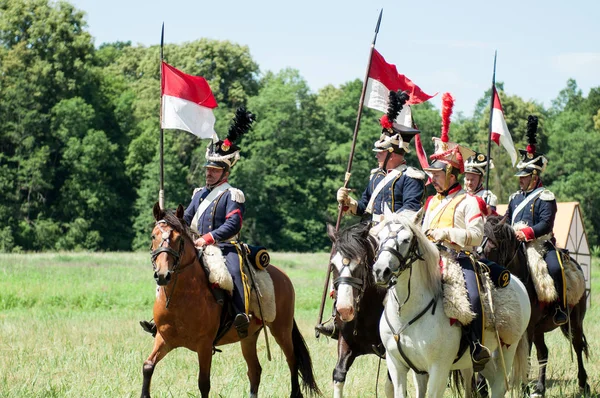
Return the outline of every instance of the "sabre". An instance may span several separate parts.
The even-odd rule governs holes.
[[[492,294],[492,290],[489,278],[485,279],[483,278],[483,274],[476,258],[471,255],[471,261],[476,271],[478,279],[482,281],[481,285],[484,290],[484,295],[487,296],[488,302],[490,309],[490,315],[494,329],[497,341],[498,347],[499,352],[503,370],[504,380],[507,391],[510,389],[509,384],[506,366],[504,356],[502,349],[502,344],[499,335],[498,331],[493,303]]]
[[[351,173],[353,160],[357,139],[358,132],[362,115],[363,105],[366,92],[368,79],[372,60],[372,56],[376,41],[382,17],[383,9],[381,9],[376,25],[374,37],[371,44],[369,54],[368,63],[362,88],[359,104],[356,122],[353,134],[353,139],[347,167],[344,179],[344,188],[347,188]],[[330,277],[332,270],[331,260],[329,261],[327,273],[323,289],[317,323],[317,327],[322,321],[325,302],[330,281]],[[339,204],[335,230],[338,231],[341,222],[343,207]],[[315,337],[319,337],[321,333],[317,330],[315,330]],[[333,246],[330,255],[330,260],[333,255]]]

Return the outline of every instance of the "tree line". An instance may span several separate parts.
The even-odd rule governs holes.
[[[0,220],[0,251],[83,250],[131,250],[147,248],[153,220],[152,207],[158,196],[159,174],[158,150],[160,97],[159,48],[122,42],[106,43],[95,48],[82,12],[69,3],[45,0],[0,0]],[[226,41],[201,39],[191,42],[164,46],[166,61],[189,74],[206,77],[218,102],[216,131],[224,137],[236,107],[244,105],[258,116],[253,128],[241,141],[242,158],[232,171],[231,184],[245,191],[247,202],[242,239],[280,251],[324,251],[329,245],[324,223],[336,221],[335,191],[342,184],[349,153],[362,83],[359,79],[313,92],[296,69],[262,73],[247,47]],[[507,124],[517,147],[524,148],[527,116],[535,113],[540,119],[538,150],[548,155],[549,164],[542,181],[562,201],[580,201],[591,245],[599,245],[600,193],[596,170],[600,169],[600,86],[591,89],[586,97],[573,79],[568,81],[550,107],[504,92],[502,84],[498,86]],[[203,185],[203,161],[207,143],[184,131],[165,131],[165,202],[167,209],[189,203],[194,188]],[[371,147],[381,132],[378,122],[380,112],[364,109],[350,184],[359,196],[376,164]],[[458,115],[451,126],[451,139],[481,152],[486,151],[490,92],[483,93],[472,116]],[[494,145],[492,154],[496,168],[491,172],[490,187],[504,204],[519,186],[507,153]],[[431,137],[440,135],[440,111],[427,102],[412,108],[427,153],[433,153]],[[414,152],[406,156],[409,164],[418,165]]]

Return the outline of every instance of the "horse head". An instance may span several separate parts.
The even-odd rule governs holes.
[[[156,222],[152,232],[151,253],[151,257],[156,283],[161,286],[166,286],[170,281],[173,273],[177,272],[182,262],[184,255],[185,242],[187,235],[183,218],[183,208],[180,203],[175,213],[163,211],[157,202],[154,206],[153,213]]]
[[[374,237],[369,234],[371,223],[360,223],[338,232],[329,224],[327,226],[328,234],[334,245],[334,254],[331,260],[334,277],[334,285],[337,292],[336,309],[342,322],[349,322],[354,319],[356,308],[365,289],[372,283],[370,268],[375,256],[376,242]]]
[[[516,237],[515,233],[512,227],[506,223],[506,217],[494,216],[488,217],[484,226],[484,236],[483,253],[484,257],[499,264],[506,266],[510,270],[519,276],[518,270],[514,268],[513,260],[517,254],[520,244]]]
[[[385,215],[385,219],[375,230],[379,243],[376,260],[373,266],[373,273],[377,283],[383,285],[390,287],[394,285],[399,275],[405,270],[411,267],[414,262],[418,259],[422,259],[419,251],[417,239],[413,231],[405,222],[400,222],[401,218],[391,213]]]

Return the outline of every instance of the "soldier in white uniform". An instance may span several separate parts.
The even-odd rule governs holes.
[[[481,198],[485,206],[485,216],[496,215],[497,197],[493,194],[491,190],[485,190],[483,184],[488,164],[487,160],[487,156],[481,153],[476,153],[476,154],[468,158],[465,163],[464,178],[464,187],[467,192],[477,197]],[[492,159],[489,160],[489,169],[493,169],[494,165]],[[480,207],[482,204],[480,201]]]

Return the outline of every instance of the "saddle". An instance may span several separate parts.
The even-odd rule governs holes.
[[[446,316],[459,322],[464,326],[469,325],[473,320],[475,316],[471,309],[463,273],[460,265],[451,255],[443,254],[439,260],[443,263],[442,272],[443,294],[443,305]],[[489,273],[483,272],[483,283],[487,289],[491,290],[498,332],[503,342],[507,344],[513,344],[518,342],[521,336],[516,332],[521,324],[520,314],[513,309],[518,308],[518,300],[511,288],[499,288],[492,281]],[[482,294],[481,299],[484,310],[485,328],[493,330],[494,326],[492,321],[490,305],[486,295]]]
[[[547,234],[525,244],[528,267],[537,296],[540,302],[552,303],[558,299],[558,294],[552,278],[548,271],[547,265],[544,259],[546,252],[545,243],[552,238],[552,234]],[[582,269],[570,256],[567,250],[556,248],[564,269],[564,281],[567,292],[567,305],[572,306],[577,304],[585,292],[585,280]],[[518,223],[514,228],[518,230],[524,227],[524,224]]]
[[[264,263],[265,253],[268,259],[268,253],[259,250],[254,257],[255,261],[262,261],[261,265],[263,269],[258,269],[258,266],[248,264],[249,261],[248,256],[243,256],[244,260],[243,272],[244,276],[242,278],[245,284],[249,284],[250,291],[249,312],[256,318],[266,322],[273,322],[276,316],[276,311],[274,287],[272,278],[266,270],[267,264]],[[204,250],[202,256],[202,263],[208,271],[210,287],[223,289],[231,295],[233,292],[233,279],[226,266],[224,257],[220,248],[216,245],[209,245]],[[239,250],[246,250],[242,246]],[[260,296],[260,308],[259,305],[259,294]]]

